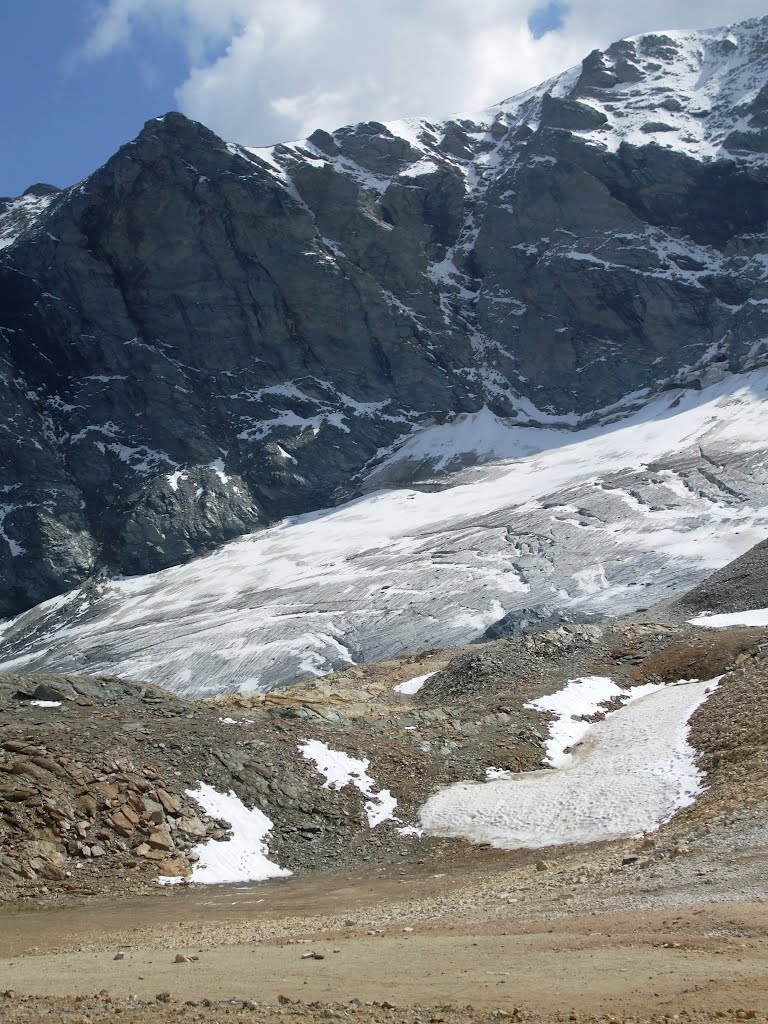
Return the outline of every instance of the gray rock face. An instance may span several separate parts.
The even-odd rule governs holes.
[[[768,539],[761,542],[685,594],[661,606],[664,614],[674,620],[684,620],[707,613],[733,613],[768,607]]]
[[[476,116],[443,122],[365,123],[263,151],[229,144],[177,113],[158,118],[84,183],[62,192],[36,185],[18,199],[0,200],[0,381],[4,442],[0,451],[0,616],[7,616],[101,573],[140,574],[170,566],[286,515],[332,505],[357,493],[370,469],[418,427],[488,406],[498,415],[536,421],[594,421],[616,404],[704,374],[715,361],[737,372],[763,363],[768,329],[766,281],[768,18],[716,32],[624,41],[586,58],[583,67]]]

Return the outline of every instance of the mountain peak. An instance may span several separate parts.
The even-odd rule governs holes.
[[[373,120],[258,151],[230,143],[176,111],[154,119],[100,171],[65,193],[26,196],[0,204],[0,337],[8,370],[0,379],[8,436],[0,460],[0,569],[8,582],[0,615],[9,615],[99,573],[142,574],[167,567],[283,517],[327,507],[382,484],[397,485],[495,456],[497,431],[521,428],[534,447],[552,429],[572,432],[626,415],[668,387],[708,384],[768,360],[768,307],[765,281],[768,154],[768,18],[714,32],[649,34],[593,52],[575,69],[488,110],[437,121],[415,118],[382,124]],[[426,443],[455,428],[466,443],[443,459]]]
[[[200,122],[196,121],[177,111],[170,111],[163,115],[148,120],[131,144],[141,146],[153,146],[159,141],[165,146],[177,147],[204,146],[223,147],[224,143],[216,134]]]

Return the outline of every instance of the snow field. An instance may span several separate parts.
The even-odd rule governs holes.
[[[273,827],[272,822],[258,809],[248,809],[234,793],[222,794],[208,784],[200,782],[197,789],[190,789],[185,792],[198,803],[210,817],[224,819],[230,823],[233,835],[230,839],[222,841],[210,840],[195,847],[194,852],[198,857],[188,881],[205,884],[263,881],[272,878],[291,876],[292,872],[279,866],[268,859],[266,837]],[[180,876],[167,876],[159,878],[160,884],[177,884],[183,880]]]
[[[590,712],[601,693],[610,700],[609,679],[592,680],[572,681],[556,698],[544,698],[559,717],[551,730],[548,756],[563,766],[548,770],[499,777],[492,768],[493,781],[458,783],[437,793],[423,806],[419,817],[426,831],[435,835],[460,837],[506,849],[537,848],[572,843],[585,843],[636,836],[657,829],[683,807],[690,805],[702,790],[702,777],[695,764],[695,752],[688,742],[688,720],[716,687],[720,679],[663,685],[645,693],[578,734],[564,725],[567,714]],[[582,739],[580,749],[567,757],[563,748],[575,736]],[[580,701],[573,683],[583,683]]]
[[[713,628],[720,628],[732,626],[746,626],[757,627],[768,626],[768,608],[756,609],[733,613],[707,614],[688,620],[691,625]]]
[[[649,684],[628,690],[620,688],[610,678],[594,676],[570,680],[564,688],[553,695],[542,697],[528,704],[527,708],[556,715],[556,720],[550,724],[546,748],[546,761],[551,767],[560,768],[572,762],[573,754],[565,752],[580,742],[591,728],[591,722],[584,720],[602,711],[606,704],[617,698],[625,704],[657,690],[663,684]]]

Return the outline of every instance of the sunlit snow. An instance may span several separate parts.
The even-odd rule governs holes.
[[[370,763],[368,759],[355,759],[343,752],[330,749],[325,743],[315,740],[309,740],[299,745],[299,749],[305,759],[314,763],[318,772],[325,776],[324,788],[336,790],[340,790],[351,784],[366,798],[365,809],[370,828],[374,828],[386,820],[396,820],[394,812],[398,802],[388,789],[378,790],[374,781],[367,773]]]
[[[768,626],[768,609],[764,608],[731,613],[711,614],[705,614],[689,620],[692,625],[716,628],[735,626],[759,627]]]
[[[768,502],[763,465],[768,447],[768,374],[763,370],[727,378],[707,389],[664,392],[623,420],[579,430],[505,426],[505,460],[449,478],[443,491],[392,490],[375,492],[337,508],[311,513],[229,543],[207,557],[151,575],[103,582],[45,603],[0,626],[0,670],[108,673],[156,683],[189,696],[241,689],[263,691],[308,674],[320,674],[361,660],[372,661],[429,646],[451,646],[472,640],[503,613],[554,603],[567,612],[612,615],[643,607],[689,586],[750,548],[768,534]]]
[[[695,752],[688,742],[688,720],[717,685],[718,680],[703,682],[684,682],[660,687],[613,712],[582,734],[580,747],[562,767],[512,775],[480,783],[462,782],[440,791],[425,804],[420,813],[422,826],[431,834],[460,837],[502,848],[534,848],[571,843],[584,843],[634,836],[655,830],[680,809],[691,804],[702,789],[702,776],[696,765]]]
[[[435,672],[430,672],[402,682],[394,686],[393,691],[405,695],[412,695],[418,692],[429,678],[436,674]]]
[[[259,808],[248,809],[234,793],[222,794],[206,783],[199,783],[197,789],[186,790],[187,795],[199,803],[207,815],[215,819],[224,819],[231,824],[232,838],[225,840],[209,840],[196,846],[194,852],[198,858],[192,869],[189,882],[211,884],[258,881],[291,875],[290,871],[269,860],[266,838],[274,825]],[[160,879],[163,884],[173,884],[183,880],[175,875]]]
[[[609,678],[593,676],[570,680],[564,688],[552,695],[542,697],[531,702],[525,707],[555,715],[555,721],[550,724],[548,738],[546,742],[546,762],[553,767],[562,767],[572,762],[572,754],[567,751],[578,743],[589,731],[591,724],[588,719],[603,711],[610,702],[618,700],[624,704],[658,690],[661,684],[648,684],[627,690],[621,688]]]

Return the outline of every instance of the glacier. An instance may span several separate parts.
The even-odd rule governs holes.
[[[185,696],[198,697],[221,692],[266,691],[358,662],[378,660],[410,651],[469,642],[506,614],[553,606],[567,618],[614,616],[650,605],[695,582],[763,539],[768,531],[768,370],[725,377],[704,390],[678,389],[653,397],[642,409],[610,423],[579,430],[497,426],[505,441],[494,462],[443,477],[431,487],[377,490],[344,505],[288,519],[268,529],[231,542],[206,557],[147,576],[93,581],[0,625],[0,671],[113,673],[129,679],[153,682]],[[456,426],[457,450],[467,447],[463,420]],[[445,427],[439,445],[440,458],[446,454]]]

